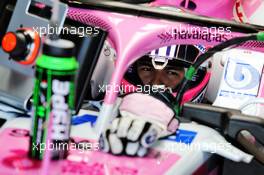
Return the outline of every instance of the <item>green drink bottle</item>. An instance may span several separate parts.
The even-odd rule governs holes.
[[[64,158],[67,156],[67,152],[69,148],[71,118],[74,110],[74,98],[75,88],[74,81],[78,66],[78,64],[74,56],[74,43],[70,41],[61,39],[55,40],[51,40],[47,39],[43,46],[42,55],[38,58],[36,63],[35,82],[33,96],[32,126],[30,136],[30,143],[29,156],[34,159],[42,159],[44,154],[44,150],[48,148],[51,152],[51,159],[57,159]],[[48,121],[51,116],[52,125],[50,129],[50,141],[49,145],[46,145],[46,141],[48,132]]]

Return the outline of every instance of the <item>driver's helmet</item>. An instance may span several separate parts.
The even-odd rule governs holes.
[[[123,88],[123,93],[129,93],[135,91],[142,90],[142,91],[147,89],[146,86],[153,91],[164,88],[165,90],[169,90],[175,97],[181,81],[184,77],[186,71],[189,66],[194,63],[198,56],[206,51],[205,47],[201,45],[171,45],[154,50],[140,58],[134,63],[130,66],[125,74],[124,78],[121,83]],[[210,74],[207,70],[207,64],[202,64],[204,65],[200,66],[197,72],[189,84],[185,93],[183,97],[183,102],[192,101],[199,102],[203,99],[210,76]]]

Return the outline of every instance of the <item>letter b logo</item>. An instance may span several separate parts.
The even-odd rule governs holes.
[[[235,89],[246,90],[251,89],[258,85],[260,80],[260,75],[258,71],[253,66],[249,64],[239,60],[235,60],[229,59],[225,72],[225,74],[224,78],[226,82],[228,85],[229,86]]]

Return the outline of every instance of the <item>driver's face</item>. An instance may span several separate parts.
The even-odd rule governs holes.
[[[177,86],[184,77],[184,72],[185,74],[184,68],[171,65],[168,64],[164,69],[160,70],[155,69],[152,64],[151,61],[139,61],[137,64],[137,70],[139,77],[145,86],[146,85],[165,85],[165,87],[174,88]]]

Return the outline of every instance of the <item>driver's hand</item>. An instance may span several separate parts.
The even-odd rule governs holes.
[[[172,120],[174,116],[173,110],[171,109],[161,101],[150,95],[135,93],[125,96],[120,106],[120,116],[114,119],[109,127],[105,131],[101,136],[99,141],[101,150],[105,152],[111,153],[115,155],[121,155],[138,156],[142,157],[146,155],[148,151],[148,148],[152,146],[159,138],[172,133],[175,132],[178,126],[178,120]],[[169,123],[173,123],[175,129],[168,131],[168,130]]]
[[[142,120],[129,116],[122,116],[114,119],[111,126],[101,135],[100,140],[100,147],[104,152],[108,152],[117,155],[123,154],[133,156],[139,156],[141,157],[147,154],[148,148],[155,143],[162,130],[163,129],[153,123]]]

